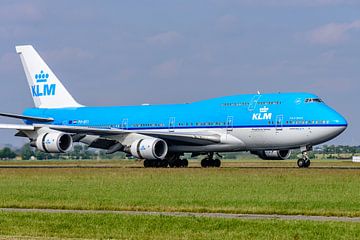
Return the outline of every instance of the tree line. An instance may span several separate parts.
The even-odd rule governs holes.
[[[20,159],[24,160],[35,159],[39,160],[62,159],[122,159],[126,157],[126,154],[122,152],[118,152],[113,154],[106,154],[107,151],[88,148],[87,146],[80,144],[74,145],[73,150],[68,153],[64,154],[60,154],[46,153],[39,151],[29,145],[31,144],[24,144],[21,148],[15,149],[11,147],[3,147],[0,151],[0,159],[4,160],[9,159]],[[360,146],[338,145],[324,145],[314,148],[313,154],[325,154],[329,156],[342,154],[346,154],[351,155],[360,154]],[[227,159],[235,159],[244,157],[248,153],[224,153],[223,156]],[[295,156],[298,152],[295,151]]]
[[[115,158],[119,159],[126,158],[125,153],[119,152],[112,154],[106,154],[106,151],[102,150],[89,149],[86,145],[78,144],[74,145],[73,150],[69,152],[64,154],[52,153],[48,153],[42,152],[30,146],[30,144],[25,144],[20,148],[16,149],[8,147],[3,147],[5,148],[0,149],[0,159],[4,160],[11,159],[15,159],[28,160],[33,159],[40,160],[63,159],[111,159]]]

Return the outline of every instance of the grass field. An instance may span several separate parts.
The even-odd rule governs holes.
[[[185,169],[145,169],[141,168],[87,169],[38,169],[0,169],[0,207],[83,209],[134,210],[161,211],[225,212],[234,213],[267,213],[350,216],[360,216],[360,170],[334,169],[311,169],[283,168],[258,169],[254,168],[232,168],[210,169],[193,168]]]
[[[305,221],[256,220],[217,219],[209,218],[183,217],[149,216],[135,216],[108,214],[84,214],[10,213],[0,213],[0,239],[37,238],[85,238],[108,239],[112,238],[121,239],[256,239],[360,239],[360,223],[319,222]]]
[[[87,161],[43,162],[25,162],[26,165],[48,165],[87,166],[91,165],[116,166],[116,168],[22,168],[18,169],[8,168],[0,168],[0,207],[32,208],[125,210],[213,212],[240,213],[263,213],[347,216],[360,216],[360,169],[332,169],[319,167],[344,166],[356,166],[350,162],[314,162],[314,169],[280,168],[278,166],[295,166],[294,162],[266,162],[262,161],[230,162],[225,161],[224,168],[214,169],[189,168],[185,169],[149,169],[139,168],[140,162],[101,161],[96,163]],[[101,236],[105,238],[157,238],[215,238],[247,238],[251,237],[287,239],[316,238],[359,238],[360,225],[356,223],[326,223],[302,221],[258,220],[249,220],[148,216],[134,216],[94,214],[1,213],[0,212],[0,235],[7,236],[21,235],[51,237],[78,237],[97,238]],[[22,165],[24,162],[2,162],[1,165]],[[256,166],[269,166],[274,168],[252,168]],[[197,162],[192,162],[191,166],[198,166]]]

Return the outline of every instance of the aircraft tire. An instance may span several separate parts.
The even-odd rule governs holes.
[[[188,166],[188,160],[187,159],[183,159],[182,161],[181,159],[182,165],[182,167],[187,168]]]
[[[180,159],[176,159],[174,164],[176,168],[180,168],[182,165],[182,161]]]
[[[213,163],[213,166],[219,168],[221,165],[221,161],[219,159],[215,159]]]
[[[299,168],[304,168],[305,164],[305,160],[301,158],[299,160],[298,158],[297,164]]]
[[[304,167],[307,168],[310,166],[311,162],[308,158],[307,160],[304,161]]]
[[[167,160],[159,160],[161,163],[161,167],[163,168],[167,168],[169,164]]]
[[[169,166],[170,168],[174,168],[175,166],[175,161],[169,161]]]
[[[205,168],[209,167],[209,162],[208,158],[206,158],[202,160],[201,163],[201,167]]]
[[[145,159],[143,163],[145,168],[147,168],[151,167],[151,163],[150,160],[146,159]]]

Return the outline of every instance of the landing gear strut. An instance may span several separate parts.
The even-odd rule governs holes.
[[[204,168],[211,167],[215,167],[219,168],[221,166],[221,162],[219,158],[214,159],[214,153],[208,153],[208,156],[201,161],[201,166]]]
[[[299,160],[298,158],[297,164],[299,168],[307,168],[309,167],[311,163],[309,158],[307,154],[307,151],[303,151],[302,154],[302,156]]]

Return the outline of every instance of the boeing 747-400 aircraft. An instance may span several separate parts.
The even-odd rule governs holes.
[[[1,116],[22,119],[25,124],[1,124],[0,128],[13,129],[17,130],[16,136],[29,138],[31,145],[41,151],[52,153],[64,153],[71,150],[74,142],[81,142],[93,148],[106,149],[108,154],[121,151],[140,159],[144,159],[144,167],[187,167],[188,161],[183,157],[184,153],[206,156],[201,162],[201,167],[220,167],[221,163],[215,156],[222,152],[249,151],[265,160],[276,159],[280,160],[289,158],[292,149],[301,149],[302,157],[297,161],[298,167],[309,167],[310,163],[307,153],[315,145],[323,143],[336,137],[346,129],[348,123],[341,115],[327,105],[316,95],[304,93],[248,94],[215,98],[186,104],[97,107],[88,107],[77,103],[32,46],[16,46],[16,51],[20,56],[36,108],[28,108],[21,114],[0,113]]]

